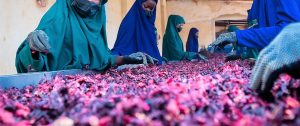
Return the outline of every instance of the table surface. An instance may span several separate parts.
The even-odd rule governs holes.
[[[91,73],[95,72],[93,71],[88,71],[75,69],[73,70],[64,70],[60,71],[42,72],[30,73],[20,74],[10,75],[0,76],[0,88],[4,88],[5,89],[13,87],[19,88],[23,88],[24,86],[31,85],[35,85],[39,84],[44,81],[48,80],[52,80],[55,76],[59,75],[63,76],[68,75],[74,75],[79,74],[79,75]]]

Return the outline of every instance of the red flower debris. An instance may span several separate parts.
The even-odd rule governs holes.
[[[281,75],[275,85],[272,91],[274,98],[274,102],[269,103],[259,98],[257,94],[248,88],[249,78],[251,74],[252,63],[245,61],[235,61],[225,63],[223,56],[217,55],[208,62],[199,61],[170,63],[160,66],[140,67],[132,69],[123,69],[120,71],[113,69],[101,74],[68,76],[62,77],[58,76],[54,79],[36,86],[28,86],[22,89],[11,88],[6,90],[0,88],[0,125],[87,125],[96,126],[101,125],[105,126],[116,125],[136,125],[140,126],[155,125],[186,125],[191,126],[195,125],[224,126],[243,126],[276,125],[300,125],[300,80],[297,80],[286,74]]]

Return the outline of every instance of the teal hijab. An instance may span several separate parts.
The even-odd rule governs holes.
[[[230,25],[227,30],[229,32],[234,32],[238,30],[241,30],[235,25]]]
[[[39,59],[33,59],[31,53],[30,49],[26,40],[22,43],[18,49],[16,57],[16,66],[18,73],[23,73],[28,72],[28,68],[30,67],[36,71],[50,71],[70,69],[82,69],[86,68],[96,70],[103,70],[108,68],[114,65],[115,56],[111,55],[107,44],[106,31],[106,20],[104,4],[108,1],[106,0],[102,1],[98,13],[92,17],[82,18],[74,9],[71,4],[72,4],[73,0],[57,0],[55,4],[51,7],[43,17],[40,22],[36,30],[42,30],[46,32],[49,37],[49,41],[51,48],[48,55],[39,53]]]
[[[178,24],[182,24],[186,22],[185,21],[184,18],[178,15],[170,15],[168,19],[167,27],[164,35],[163,42],[163,57],[164,57],[168,60],[172,61],[191,60],[197,57],[197,53],[191,52],[185,52],[182,40],[176,27]]]

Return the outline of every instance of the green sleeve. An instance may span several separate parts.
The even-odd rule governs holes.
[[[190,60],[195,59],[195,58],[197,55],[197,53],[191,52],[186,52],[183,50],[183,46],[181,42],[180,45],[176,44],[169,44],[169,46],[172,46],[170,47],[174,49],[173,53],[172,51],[171,54],[175,55],[176,58],[174,59],[181,60],[186,60],[184,59]],[[174,39],[173,41],[175,41]]]
[[[190,60],[195,59],[196,58],[198,54],[194,52],[185,52],[185,59]]]
[[[22,49],[21,48],[17,54],[16,59],[16,66],[18,73],[24,73],[28,72],[28,70],[29,66],[36,71],[43,71],[44,65],[45,67],[45,62],[43,56],[41,55],[39,55],[39,59],[38,60],[34,59],[33,59],[30,48],[29,47],[27,44],[25,44]]]
[[[179,61],[184,60],[185,56],[186,58],[185,54],[186,55],[183,49],[183,46],[179,45],[174,38],[175,37],[168,37],[169,41],[168,39],[167,42],[168,44],[166,45],[168,49],[168,51],[167,51],[169,55],[169,57],[166,57],[170,60],[177,60]]]
[[[116,65],[115,63],[117,56],[115,55],[111,55],[110,58],[110,62],[111,66],[109,67],[112,67]]]

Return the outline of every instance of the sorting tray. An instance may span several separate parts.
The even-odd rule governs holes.
[[[28,85],[36,85],[43,81],[50,80],[52,80],[55,76],[59,75],[63,76],[68,75],[80,75],[96,73],[93,71],[89,71],[74,69],[76,70],[64,70],[60,71],[44,72],[28,73],[24,74],[20,74],[10,75],[0,76],[0,88],[4,88],[5,89],[13,87],[20,88],[22,88]]]

